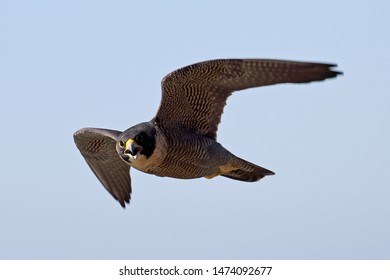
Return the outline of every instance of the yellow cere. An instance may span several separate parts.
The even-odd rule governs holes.
[[[132,143],[136,142],[132,139],[128,139],[126,142],[126,150]]]

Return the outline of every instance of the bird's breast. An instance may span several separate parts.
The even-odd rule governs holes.
[[[204,136],[179,130],[172,130],[164,133],[158,130],[156,134],[156,146],[154,151],[149,158],[141,155],[132,164],[133,167],[143,172],[163,177],[170,177],[184,179],[198,178],[207,176],[216,172],[220,166],[225,164],[229,159],[229,152],[214,140]]]
[[[184,179],[204,177],[217,171],[219,166],[225,164],[228,159],[229,152],[224,149],[221,145],[214,140],[199,134],[187,133],[184,131],[175,131],[175,134],[165,135],[165,144],[167,145],[161,147],[162,153],[164,156],[158,167],[150,172],[156,175]]]

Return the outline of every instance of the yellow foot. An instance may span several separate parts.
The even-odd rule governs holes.
[[[220,166],[217,171],[209,175],[205,176],[205,178],[210,179],[211,179],[222,174],[228,173],[234,170],[238,169],[238,168],[233,166],[229,164],[225,164],[227,165]]]
[[[204,178],[211,179],[221,174],[223,174],[219,171],[218,171],[214,173],[204,177]]]

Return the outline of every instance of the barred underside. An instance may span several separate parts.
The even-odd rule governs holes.
[[[249,59],[229,59],[227,60],[212,60],[191,65],[177,70],[167,75],[162,82],[162,89],[163,93],[161,103],[156,118],[160,120],[163,125],[171,127],[180,126],[216,140],[216,134],[227,98],[235,91],[256,87],[281,83],[305,83],[313,81],[318,81],[334,77],[341,73],[330,69],[336,65],[328,64],[275,60]]]

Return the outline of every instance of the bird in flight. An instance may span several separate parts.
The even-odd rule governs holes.
[[[274,174],[274,172],[235,156],[217,141],[217,131],[226,101],[233,92],[250,88],[283,83],[305,83],[333,78],[342,73],[333,69],[337,65],[294,61],[259,59],[220,59],[195,63],[172,72],[162,79],[162,99],[156,115],[152,120],[135,125],[124,131],[96,128],[82,128],[74,133],[74,140],[77,147],[93,172],[107,190],[124,207],[129,203],[132,191],[130,173],[131,167],[146,173],[182,179],[222,176],[232,179],[249,182],[257,181],[265,176]]]

